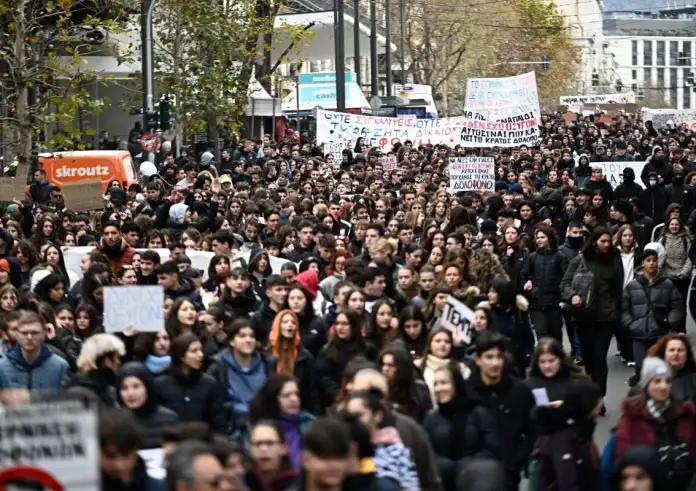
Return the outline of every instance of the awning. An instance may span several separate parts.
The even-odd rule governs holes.
[[[252,75],[249,85],[248,93],[249,97],[248,103],[244,107],[244,112],[247,117],[266,117],[281,116],[283,112],[282,107],[281,100],[272,97]]]

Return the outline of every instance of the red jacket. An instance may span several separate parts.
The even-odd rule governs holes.
[[[128,245],[124,239],[122,239],[121,252],[120,256],[112,257],[105,253],[103,246],[103,238],[99,246],[95,248],[95,251],[102,253],[109,259],[109,265],[113,275],[115,277],[122,266],[129,265],[131,264],[133,255],[137,252],[136,249]]]
[[[635,409],[625,399],[622,404],[623,414],[618,423],[616,433],[615,462],[618,462],[624,453],[634,446],[643,445],[651,446],[656,444],[658,438],[657,427],[666,423],[656,421],[650,414],[645,406]],[[678,437],[689,446],[692,456],[696,458],[696,423],[694,419],[696,412],[696,406],[690,401],[679,403],[672,401],[672,404],[663,416],[667,423],[673,426]]]

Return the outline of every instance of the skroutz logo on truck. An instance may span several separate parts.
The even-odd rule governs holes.
[[[92,165],[86,166],[82,163],[73,161],[69,162],[64,162],[60,160],[55,160],[52,168],[52,172],[56,181],[63,182],[68,182],[76,180],[81,180],[85,178],[99,178],[103,181],[113,178],[113,168],[109,165]]]

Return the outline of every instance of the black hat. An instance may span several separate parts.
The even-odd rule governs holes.
[[[641,263],[647,258],[651,256],[658,257],[658,252],[653,249],[646,249],[639,255],[638,260],[639,258],[639,263]]]

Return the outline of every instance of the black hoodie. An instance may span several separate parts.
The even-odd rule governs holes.
[[[614,199],[629,198],[637,198],[643,190],[641,186],[635,182],[636,177],[635,172],[632,168],[628,167],[623,170],[623,182],[617,186],[614,192]]]
[[[158,448],[162,446],[162,432],[165,427],[179,423],[179,416],[174,412],[162,406],[157,404],[157,396],[154,379],[153,375],[149,372],[145,366],[137,362],[131,362],[124,365],[118,372],[119,384],[119,388],[125,379],[129,377],[134,377],[140,380],[143,384],[146,390],[147,398],[143,405],[138,408],[132,410],[144,431],[140,449],[147,449]],[[125,406],[120,389],[118,392],[118,402],[123,406]]]

